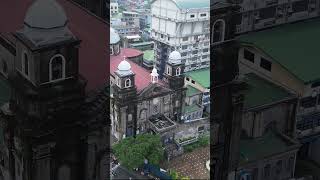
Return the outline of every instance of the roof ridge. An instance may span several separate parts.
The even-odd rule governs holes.
[[[107,22],[109,21],[107,21],[93,13],[87,9],[83,7],[79,4],[71,0],[63,0],[69,2],[74,5],[76,6],[88,14],[94,17],[98,20],[106,24],[110,25],[111,24]]]

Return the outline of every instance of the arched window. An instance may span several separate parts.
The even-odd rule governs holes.
[[[179,76],[181,73],[181,68],[179,66],[176,70],[176,76]]]
[[[215,21],[213,25],[212,40],[213,43],[218,42],[224,41],[225,35],[225,21],[221,19],[220,19],[216,21]]]
[[[24,75],[29,76],[29,61],[28,56],[26,52],[23,53],[22,62],[22,71]]]
[[[113,55],[114,54],[113,49],[113,47],[110,47],[110,55]]]
[[[5,74],[9,73],[8,72],[8,68],[7,64],[5,60],[2,60],[2,72]]]
[[[131,80],[130,79],[126,79],[125,82],[125,87],[130,87],[131,85]]]
[[[49,80],[52,81],[63,79],[65,78],[65,60],[63,56],[61,55],[56,55],[52,57],[49,63]]]
[[[170,71],[170,67],[167,67],[167,74],[170,75],[171,75]]]
[[[66,165],[62,165],[58,170],[58,180],[67,180],[71,179],[71,176],[70,167]]]

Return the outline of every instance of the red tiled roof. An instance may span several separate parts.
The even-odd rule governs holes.
[[[106,84],[109,72],[107,68],[109,56],[107,52],[107,45],[109,41],[109,29],[108,24],[90,14],[78,6],[68,0],[57,0],[62,6],[65,9],[69,22],[68,26],[73,34],[78,37],[82,41],[79,52],[79,69],[81,74],[88,80],[86,91],[93,90]],[[0,33],[5,33],[3,34],[14,32],[22,28],[26,11],[33,1],[31,0],[1,0],[0,11]]]
[[[131,66],[131,70],[135,73],[135,84],[137,88],[137,90],[141,90],[149,85],[151,81],[150,72],[142,67],[131,61],[127,59]],[[131,58],[129,57],[134,57],[144,54],[140,51],[135,49],[125,48],[126,49],[121,49],[121,51],[119,55],[110,57],[110,72],[113,73],[116,71],[119,64],[124,58],[124,57]]]

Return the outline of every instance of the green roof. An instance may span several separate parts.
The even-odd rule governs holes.
[[[200,105],[195,104],[191,105],[187,106],[188,105],[184,106],[184,111],[182,112],[186,113],[189,113],[201,110],[202,108],[198,106]]]
[[[210,72],[209,68],[205,68],[205,69],[196,70],[196,71],[187,72],[186,75],[188,77],[189,77],[198,83],[205,88],[209,88],[210,86]]]
[[[270,29],[248,34],[239,37],[239,40],[244,43],[248,43],[254,46],[263,51],[270,56],[277,62],[305,83],[310,83],[315,81],[320,80],[320,70],[319,72],[320,61],[319,46],[320,38],[319,34],[320,30],[320,19],[314,19],[297,23],[281,25],[281,26]]]
[[[176,2],[177,6],[182,9],[186,9],[199,8],[209,8],[210,6],[210,0],[174,0],[172,1]]]
[[[202,92],[197,89],[189,85],[187,87],[186,96],[189,97],[200,93]]]
[[[9,102],[11,94],[11,90],[9,85],[6,81],[6,80],[1,77],[0,78],[0,106],[7,102]]]
[[[150,41],[148,42],[143,42],[135,43],[131,43],[130,46],[137,47],[137,46],[141,46],[150,45],[154,43]]]
[[[240,165],[246,164],[246,163],[257,160],[266,158],[272,155],[282,153],[296,147],[294,146],[298,144],[295,144],[285,139],[279,135],[278,136],[275,132],[269,131],[262,136],[257,138],[253,138],[241,139],[239,149],[240,147]]]
[[[268,104],[282,100],[289,98],[292,95],[287,91],[281,87],[274,84],[268,81],[263,79],[252,73],[246,74],[245,79],[245,80],[249,87],[245,94],[244,104],[244,108],[251,108]]]
[[[143,58],[144,60],[149,61],[154,61],[154,50],[147,50],[142,53],[144,53]]]

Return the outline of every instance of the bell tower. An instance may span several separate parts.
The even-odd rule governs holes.
[[[115,104],[118,108],[117,107],[118,111],[116,112],[118,115],[122,129],[121,137],[133,136],[136,134],[137,114],[136,116],[137,110],[136,102],[137,94],[137,90],[135,84],[135,73],[131,70],[131,66],[129,62],[124,59],[118,66],[118,69],[115,73],[115,83],[113,87],[114,93]]]
[[[81,151],[79,147],[80,141],[79,121],[78,113],[80,105],[84,102],[86,81],[79,73],[79,61],[78,57],[80,40],[72,34],[68,28],[68,19],[62,7],[54,0],[37,0],[30,7],[25,16],[23,28],[15,33],[16,43],[15,72],[10,75],[9,79],[12,89],[12,94],[10,102],[10,109],[14,116],[14,120],[11,122],[14,129],[12,136],[20,143],[21,148],[15,148],[13,153],[20,154],[21,159],[17,156],[11,155],[11,162],[20,162],[25,175],[28,175],[27,179],[40,180],[45,179],[50,180],[64,178],[72,180],[81,179],[81,174],[75,175],[78,171]],[[17,176],[17,172],[12,168],[12,177]]]
[[[175,94],[172,99],[173,99],[173,104],[175,115],[174,113],[174,118],[176,121],[180,121],[181,119],[182,107],[184,104],[185,93],[184,82],[184,65],[181,60],[181,54],[177,51],[173,51],[169,56],[169,60],[167,61],[165,66],[164,81],[168,84],[169,88],[175,91]]]

